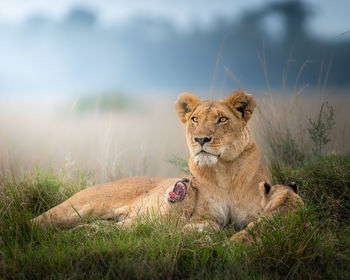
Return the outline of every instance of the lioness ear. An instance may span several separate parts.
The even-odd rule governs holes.
[[[235,113],[239,116],[246,122],[250,119],[255,107],[255,101],[252,95],[251,95],[247,93],[243,90],[237,90],[228,97],[225,102],[233,111]]]
[[[175,103],[175,109],[180,119],[184,124],[189,117],[191,113],[200,102],[199,98],[195,96],[195,95],[189,92],[183,92],[178,98]]]

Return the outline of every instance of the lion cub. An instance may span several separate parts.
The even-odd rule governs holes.
[[[191,177],[192,178],[185,178],[175,183],[174,187],[168,188],[165,195],[165,198],[168,204],[174,209],[181,212],[181,216],[189,222],[184,228],[185,230],[195,228],[201,231],[207,227],[211,227],[217,229],[221,227],[212,216],[208,206],[208,202],[203,199],[206,196],[198,196],[201,191],[200,187],[197,187],[195,178]],[[262,182],[258,184],[261,197],[260,205],[259,205],[262,210],[260,213],[262,217],[272,218],[276,213],[281,212],[294,211],[297,207],[298,204],[304,205],[300,197],[297,193],[297,186],[294,182],[287,186],[281,185],[275,185],[273,186],[266,182]],[[252,243],[252,238],[246,229],[245,229],[233,235],[234,236],[230,239],[236,242],[241,240],[245,243]],[[253,227],[259,220],[260,222],[259,213],[256,213],[256,219],[248,224],[246,228]]]
[[[216,229],[219,229],[220,227],[210,213],[208,206],[208,202],[203,195],[199,196],[199,188],[197,188],[197,182],[193,176],[189,178],[184,178],[176,182],[173,187],[167,188],[165,195],[165,199],[170,207],[170,211],[177,211],[176,213],[177,217],[181,217],[186,224],[183,229],[185,230],[196,229],[199,231],[203,231],[204,229],[208,227]]]
[[[303,202],[301,198],[297,193],[297,185],[294,183],[289,184],[288,186],[280,185],[276,185],[272,186],[266,182],[260,182],[259,185],[259,189],[262,196],[261,205],[263,209],[260,216],[268,218],[273,218],[277,213],[282,212],[293,212],[297,208],[298,204],[303,205]],[[256,221],[249,223],[245,229],[235,234],[231,237],[231,241],[237,242],[241,242],[245,244],[250,244],[253,242],[253,238],[246,229],[254,226],[262,220],[259,217]]]
[[[165,198],[166,203],[170,206],[170,211],[179,211],[178,215],[179,215],[187,221],[191,219],[194,214],[198,200],[198,189],[194,186],[192,181],[188,178],[183,178],[175,183],[174,186],[168,188],[165,193]]]

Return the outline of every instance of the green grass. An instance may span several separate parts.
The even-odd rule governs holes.
[[[278,216],[272,220],[265,219],[260,227],[253,228],[251,232],[253,236],[259,234],[261,241],[250,247],[230,243],[229,239],[235,231],[231,226],[218,232],[197,233],[193,232],[184,234],[181,230],[181,226],[172,215],[166,222],[159,219],[142,219],[132,228],[128,230],[118,228],[113,222],[103,223],[96,221],[97,226],[79,228],[74,230],[44,230],[30,225],[29,220],[45,210],[62,201],[78,190],[87,186],[83,175],[80,181],[59,178],[53,171],[43,172],[38,169],[32,174],[26,174],[20,178],[3,174],[0,178],[0,278],[5,279],[89,279],[110,278],[133,279],[180,279],[184,278],[199,279],[329,279],[347,279],[350,274],[350,224],[349,206],[350,174],[350,155],[332,155],[315,158],[297,166],[279,163],[271,165],[272,177],[275,182],[285,182],[296,181],[299,185],[301,195],[306,203],[306,207],[297,211],[291,216],[287,214]]]
[[[287,184],[293,181],[302,186],[301,190],[301,194],[309,204],[319,208],[316,210],[321,218],[332,218],[335,223],[340,224],[349,224],[350,210],[350,154],[344,155],[334,155],[315,157],[311,159],[295,165],[277,161],[271,163],[270,168],[271,177],[274,182]]]

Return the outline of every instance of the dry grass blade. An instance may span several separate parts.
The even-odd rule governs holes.
[[[290,63],[296,61],[291,57],[293,56],[296,43],[297,42],[294,42],[291,48],[287,62],[285,68],[283,69],[282,78],[282,89],[285,90],[286,90],[286,86],[287,82],[288,72]]]
[[[299,70],[297,75],[294,87],[294,92],[296,92],[296,89],[298,85],[299,81],[304,69],[306,66],[308,64],[312,62],[312,60],[306,60],[302,65]]]
[[[322,59],[319,72],[317,85],[316,90],[318,92],[320,91],[321,85],[322,76],[324,64],[324,59]]]
[[[271,88],[269,80],[267,68],[266,61],[265,53],[264,40],[262,40],[262,55],[258,49],[257,50],[257,54],[264,73],[266,83],[268,91],[268,94],[271,95]]]
[[[325,88],[326,90],[329,75],[330,71],[334,56],[334,54],[333,52],[329,61],[325,77],[323,85],[322,91],[324,94]]]
[[[217,73],[218,69],[222,54],[224,46],[224,45],[226,38],[226,34],[225,34],[223,39],[221,43],[217,58],[215,67],[212,80],[210,91],[209,98],[212,98],[212,95],[215,84],[216,78]]]
[[[232,81],[236,84],[239,89],[244,89],[243,85],[240,82],[236,76],[232,73],[228,67],[224,66],[225,73],[229,76]]]
[[[336,36],[336,38],[346,35],[350,34],[350,30],[348,31],[346,31]]]

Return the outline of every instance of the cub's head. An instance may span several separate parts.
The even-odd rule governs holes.
[[[293,182],[286,186],[282,185],[271,185],[266,182],[260,182],[259,185],[259,190],[262,197],[261,204],[263,211],[264,216],[268,216],[273,215],[277,212],[286,211],[293,211],[299,204],[303,204],[302,200],[297,193],[297,185]]]
[[[215,100],[201,101],[196,96],[189,92],[185,92],[181,94],[175,103],[175,107],[180,119],[184,123],[186,130],[186,137],[191,156],[197,165],[202,166],[208,166],[215,165],[220,158],[227,161],[236,159],[239,155],[246,147],[250,140],[250,135],[246,127],[248,121],[251,117],[255,106],[255,102],[253,96],[242,90],[238,90],[230,95],[226,100]]]

